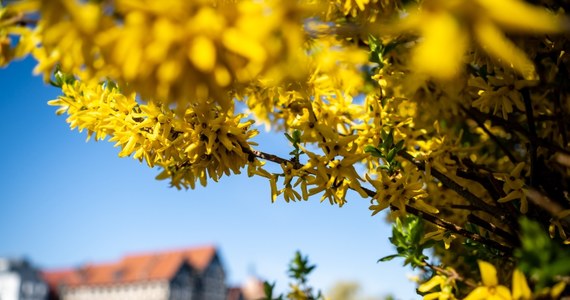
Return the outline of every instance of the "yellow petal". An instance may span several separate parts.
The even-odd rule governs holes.
[[[496,287],[494,297],[490,297],[490,299],[505,300],[510,300],[512,299],[510,290],[507,287],[500,285]]]
[[[422,200],[415,200],[413,203],[413,205],[423,211],[433,214],[438,214],[439,212],[440,211],[436,208],[428,204]]]
[[[514,45],[495,25],[488,21],[480,21],[475,26],[474,31],[476,38],[483,49],[492,57],[504,65],[514,69],[522,75],[528,80],[532,80],[537,79],[537,76],[534,65],[527,57],[525,53]]]
[[[551,288],[550,295],[552,298],[553,299],[557,299],[564,290],[566,287],[566,283],[564,282],[559,282]]]
[[[520,174],[524,167],[525,163],[524,162],[520,162],[522,163],[517,164],[517,166],[512,170],[510,174],[516,177],[520,177]]]
[[[214,44],[211,39],[201,36],[194,38],[188,54],[189,58],[196,68],[204,72],[208,72],[212,71],[215,65],[216,61],[216,49]]]
[[[519,269],[515,269],[512,280],[513,298],[516,299],[530,299],[531,296],[531,292],[526,279],[524,275]]]
[[[511,192],[504,197],[501,198],[497,200],[499,203],[503,203],[511,201],[515,199],[517,199],[521,198],[521,194],[520,190],[516,190]]]
[[[463,56],[467,47],[466,33],[461,27],[457,19],[450,14],[446,13],[438,13],[436,14],[430,14],[426,17],[422,26],[422,35],[423,39],[415,49],[413,53],[412,64],[415,71],[429,75],[435,78],[446,80],[454,77],[461,70],[463,63]]]
[[[418,287],[418,291],[423,293],[427,292],[431,290],[438,285],[441,285],[445,280],[442,276],[438,275],[434,276],[430,279],[422,284]]]
[[[519,31],[533,33],[551,33],[560,32],[568,29],[566,20],[549,12],[544,8],[527,4],[523,1],[515,0],[478,0],[479,4],[485,7],[486,13],[492,20],[500,25],[514,31]]]
[[[491,264],[487,262],[478,259],[478,263],[481,275],[481,278],[484,285],[489,287],[498,285],[498,281],[495,267]]]
[[[483,286],[481,286],[476,288],[463,299],[466,300],[485,300],[489,298],[490,294],[488,288]]]
[[[276,199],[278,195],[277,185],[276,178],[275,176],[272,176],[269,181],[270,181],[271,195],[271,199],[272,203],[275,202]]]

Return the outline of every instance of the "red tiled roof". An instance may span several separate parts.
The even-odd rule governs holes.
[[[204,271],[216,254],[216,249],[212,246],[205,246],[174,251],[129,255],[125,257],[120,261],[116,263],[100,264],[88,264],[76,269],[69,269],[43,272],[43,277],[51,287],[56,287],[62,285],[72,286],[85,285],[94,285],[117,284],[140,281],[168,280],[172,278],[184,262],[188,263],[192,268],[200,272]]]

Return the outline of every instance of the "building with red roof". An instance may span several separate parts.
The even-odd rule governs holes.
[[[159,300],[225,300],[227,292],[225,281],[225,271],[219,257],[217,249],[212,246],[206,246],[172,251],[147,253],[126,256],[117,262],[96,264],[87,264],[77,268],[42,272],[44,279],[50,287],[50,299],[73,300],[117,300],[122,299]]]

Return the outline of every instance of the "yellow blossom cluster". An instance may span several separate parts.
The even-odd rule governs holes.
[[[170,178],[172,185],[178,188],[185,187],[194,187],[197,181],[205,186],[209,177],[216,182],[222,175],[239,174],[241,168],[254,160],[248,160],[251,138],[258,134],[256,130],[250,128],[253,121],[242,121],[243,115],[234,115],[232,111],[226,111],[212,103],[194,106],[187,109],[182,116],[177,117],[174,111],[167,106],[153,102],[146,104],[138,104],[135,94],[125,95],[112,85],[86,84],[79,81],[62,86],[64,95],[55,100],[49,101],[50,105],[59,106],[58,114],[69,114],[67,121],[72,129],[76,127],[79,131],[88,130],[88,138],[94,135],[96,140],[103,140],[107,139],[121,149],[119,157],[129,156],[147,163],[149,167],[158,166],[164,170],[156,177],[162,179]]]
[[[34,46],[33,42],[34,40],[31,29],[18,25],[22,22],[25,22],[24,17],[27,11],[26,7],[4,7],[0,6],[0,67],[6,66],[11,60],[21,58],[30,53]],[[17,42],[13,41],[17,38]]]
[[[36,71],[48,78],[56,65],[64,71],[75,74],[83,80],[99,80],[110,78],[120,84],[125,91],[131,92],[135,91],[144,99],[180,104],[183,110],[185,103],[212,99],[227,108],[231,99],[228,92],[242,87],[260,76],[269,76],[276,84],[285,79],[298,78],[304,75],[303,51],[304,35],[299,19],[304,14],[303,10],[292,3],[287,5],[263,1],[186,1],[170,0],[164,1],[128,0],[92,2],[85,3],[72,0],[58,0],[52,1],[28,0],[23,3],[29,12],[36,12],[41,15],[34,32],[41,37],[33,54],[39,62]]]

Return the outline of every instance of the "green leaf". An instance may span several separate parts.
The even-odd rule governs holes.
[[[366,147],[365,145],[364,152],[366,153],[370,153],[372,156],[377,157],[383,157],[383,156],[380,150],[379,150],[375,147],[371,145],[367,145]]]
[[[384,141],[385,139],[386,141],[388,134],[388,132],[385,132],[383,129],[381,132],[381,136],[383,143]]]
[[[403,149],[404,141],[405,140],[400,140],[397,144],[396,142],[395,148],[397,152],[401,151]]]
[[[301,131],[299,130],[294,130],[293,133],[293,138],[295,142],[295,144],[296,144],[300,143],[301,139]]]
[[[291,143],[295,144],[295,140],[292,136],[287,133],[284,133],[284,134]]]
[[[398,254],[392,254],[394,255],[389,255],[381,258],[376,262],[384,262],[393,260],[395,258],[401,256]]]
[[[369,34],[368,37],[369,46],[371,51],[373,52],[378,50],[379,48],[378,39],[371,34]]]
[[[392,148],[388,153],[386,157],[387,161],[390,163],[393,161],[395,156],[397,152],[397,149],[396,148]]]
[[[386,138],[384,141],[384,145],[385,149],[389,149],[392,148],[393,144],[393,140],[394,138],[393,133],[393,129],[391,129]]]
[[[388,53],[394,49],[395,47],[399,45],[399,42],[397,41],[392,41],[390,42],[384,46],[382,54],[384,55]]]

